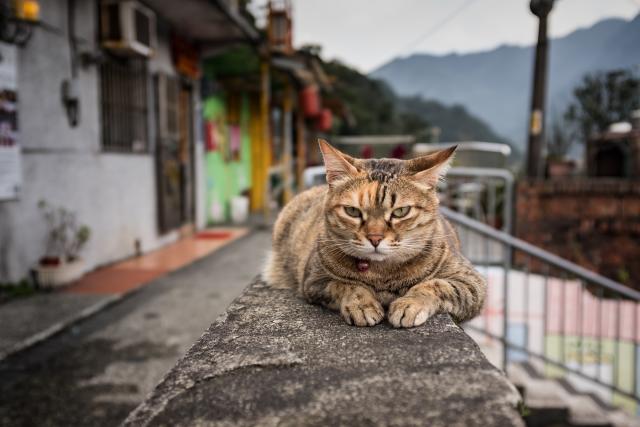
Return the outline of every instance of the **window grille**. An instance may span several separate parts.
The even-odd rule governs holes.
[[[148,151],[148,77],[147,62],[143,59],[130,59],[125,61],[107,61],[101,65],[101,93],[102,115],[102,146],[104,151],[132,153],[142,153]]]

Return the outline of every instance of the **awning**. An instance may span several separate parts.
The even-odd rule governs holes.
[[[315,79],[313,74],[299,58],[282,56],[280,57],[275,56],[271,58],[271,63],[273,67],[288,73],[302,86],[304,86],[315,83]]]
[[[311,84],[317,84],[325,91],[331,91],[332,88],[328,78],[319,61],[315,58],[299,52],[291,56],[271,56],[271,63],[274,68],[284,71],[292,75],[301,86],[305,86]]]
[[[173,27],[181,35],[201,47],[215,47],[225,43],[238,42],[256,42],[260,39],[260,35],[256,28],[241,14],[237,7],[230,6],[235,2],[225,0],[145,0],[145,3]]]

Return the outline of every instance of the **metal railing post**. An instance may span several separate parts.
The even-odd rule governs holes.
[[[565,374],[571,374],[607,388],[622,396],[640,402],[637,380],[633,378],[628,387],[626,381],[621,383],[623,369],[629,364],[622,365],[621,348],[622,330],[632,330],[634,334],[632,341],[637,338],[637,311],[640,300],[640,292],[598,274],[540,248],[445,207],[441,207],[442,215],[461,231],[477,234],[484,242],[484,260],[487,267],[488,241],[503,246],[503,300],[502,333],[498,334],[489,331],[490,323],[485,323],[484,328],[471,324],[464,326],[502,343],[502,369],[507,371],[510,351],[522,352],[529,358],[533,358],[548,366],[561,369]],[[519,276],[511,275],[514,251],[520,251],[527,259],[526,265],[530,266],[529,259],[536,261],[532,268],[526,267],[527,295],[529,274],[539,274],[543,286],[542,293],[541,332],[542,346],[540,350],[528,348],[530,339],[527,335],[524,345],[512,342],[509,336],[510,281],[515,281]],[[572,367],[571,357],[566,357],[567,343],[564,336],[567,332],[567,314],[564,310],[570,283],[565,279],[569,276],[580,282],[578,310],[575,314],[579,320],[577,331],[579,342],[578,367]],[[593,293],[597,303],[595,341],[597,341],[596,372],[585,371],[584,366],[584,298],[583,289]],[[605,358],[603,352],[603,335],[609,332],[603,330],[602,319],[606,312],[608,320],[615,315],[615,340],[613,344],[612,378],[603,378],[601,370]],[[561,330],[560,353],[555,356],[548,354],[546,333],[551,326]],[[634,302],[633,325],[623,324],[622,300],[630,300]],[[556,291],[560,291],[559,305],[554,309],[549,307]],[[551,270],[558,275],[558,280],[548,284]],[[605,299],[615,302],[615,306],[605,304]],[[636,375],[634,365],[631,372]],[[528,307],[524,315],[528,316]],[[634,347],[633,354],[637,351]],[[524,305],[528,305],[528,299]],[[555,317],[549,317],[555,313]],[[631,362],[635,365],[635,359]]]
[[[507,372],[509,345],[508,323],[509,315],[509,292],[508,288],[509,278],[509,273],[511,269],[511,251],[508,245],[503,245],[503,252],[504,255],[503,264],[504,273],[503,278],[503,332],[504,336],[503,345],[503,372]]]

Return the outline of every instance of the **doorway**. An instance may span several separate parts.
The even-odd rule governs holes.
[[[157,100],[157,138],[156,151],[158,206],[158,219],[159,231],[164,234],[172,230],[194,224],[195,210],[193,148],[193,110],[192,101],[193,91],[191,85],[175,77],[161,74],[156,77],[155,81]]]

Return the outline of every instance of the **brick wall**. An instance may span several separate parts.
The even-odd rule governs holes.
[[[516,197],[516,236],[608,277],[640,289],[640,180],[630,180],[599,178],[579,178],[575,179],[539,181],[521,181],[518,185]]]

